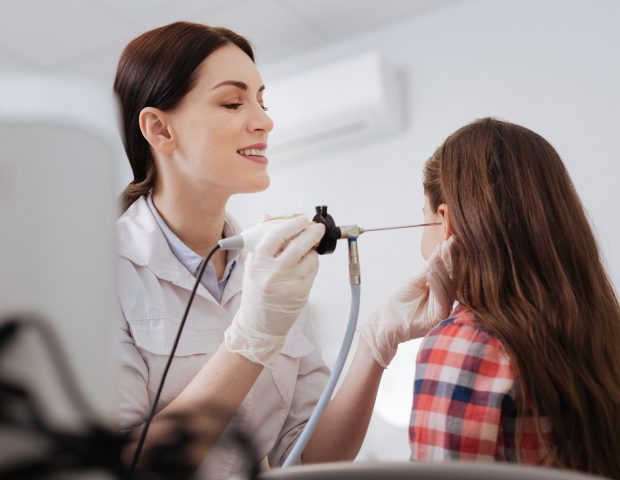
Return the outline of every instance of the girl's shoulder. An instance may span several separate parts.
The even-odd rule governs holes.
[[[432,349],[446,351],[464,355],[471,355],[481,358],[492,358],[497,362],[507,365],[511,363],[510,358],[504,346],[498,337],[487,327],[483,324],[478,316],[472,310],[465,306],[459,305],[453,311],[449,317],[438,324],[428,333],[424,339],[421,349]]]

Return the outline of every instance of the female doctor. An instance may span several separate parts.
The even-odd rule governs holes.
[[[128,44],[121,57],[113,87],[121,105],[124,146],[135,177],[123,193],[124,212],[118,221],[119,251],[119,294],[123,317],[122,328],[120,421],[122,430],[138,432],[150,409],[201,261],[220,239],[239,233],[239,227],[224,209],[231,195],[265,190],[269,183],[265,153],[272,122],[263,103],[264,86],[253,60],[253,52],[247,40],[229,30],[180,21],[145,33]],[[248,259],[236,251],[218,251],[207,266],[174,357],[144,449],[144,459],[169,435],[164,419],[170,415],[217,411],[209,421],[192,424],[207,440],[193,446],[189,453],[194,466],[208,468],[210,478],[227,478],[242,467],[240,454],[214,447],[226,429],[235,427],[249,436],[272,467],[280,465],[302,431],[329,375],[313,336],[305,304],[319,264],[315,248],[325,229],[302,216],[275,223]],[[425,270],[383,307],[362,328],[363,337],[343,385],[327,409],[301,458],[304,463],[353,459],[360,448],[371,415],[382,372],[396,352],[398,343],[424,335],[434,323],[446,317],[452,302],[441,257],[437,252]]]

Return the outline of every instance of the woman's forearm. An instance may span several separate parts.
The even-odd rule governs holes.
[[[349,460],[353,460],[357,454],[365,437],[374,406],[379,385],[384,369],[375,361],[367,344],[364,340],[360,339],[354,358],[344,381],[335,396],[326,409],[312,437],[302,455],[302,463],[310,463]]]
[[[202,463],[225,429],[263,369],[262,365],[255,363],[236,353],[229,352],[222,345],[202,368],[182,392],[154,417],[144,445],[144,455],[148,453],[149,448],[170,440],[174,432],[174,427],[179,424],[174,418],[181,417],[186,420],[181,424],[195,435],[196,441],[190,444],[190,449],[187,453],[191,463],[197,467]],[[127,455],[134,452],[135,442],[128,449]],[[143,428],[139,426],[137,433]]]

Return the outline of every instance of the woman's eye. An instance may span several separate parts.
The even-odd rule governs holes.
[[[228,109],[235,110],[239,108],[242,104],[243,103],[230,103],[228,104],[224,104],[223,106]]]

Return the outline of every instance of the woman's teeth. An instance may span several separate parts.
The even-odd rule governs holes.
[[[238,153],[244,156],[265,156],[266,150],[264,149],[245,149],[243,150],[239,150]]]

